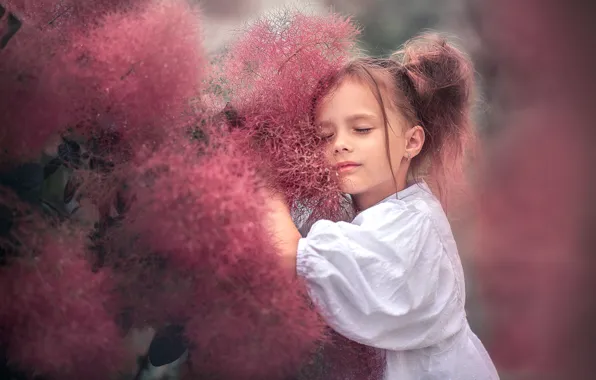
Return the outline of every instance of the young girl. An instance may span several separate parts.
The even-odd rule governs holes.
[[[395,380],[498,379],[497,371],[482,344],[470,328],[466,318],[464,277],[454,237],[440,202],[420,176],[425,173],[443,194],[454,173],[452,168],[460,168],[465,142],[472,134],[469,122],[469,100],[473,74],[470,62],[456,49],[440,37],[428,35],[411,40],[402,51],[388,59],[363,58],[352,61],[332,80],[330,89],[316,101],[315,120],[328,144],[328,160],[335,169],[345,193],[350,194],[358,214],[351,223],[320,220],[312,226],[306,237],[302,238],[291,219],[288,205],[278,196],[270,196],[270,222],[268,227],[278,240],[283,261],[289,270],[306,279],[310,295],[332,328],[348,339],[383,350],[386,358],[385,378]]]

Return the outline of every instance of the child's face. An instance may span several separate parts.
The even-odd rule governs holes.
[[[407,162],[405,171],[401,164],[405,155],[406,141],[404,137],[405,121],[392,107],[385,107],[390,127],[386,134],[381,107],[370,86],[355,79],[347,78],[331,93],[323,99],[317,111],[317,122],[321,127],[321,135],[328,140],[328,161],[336,168],[343,191],[356,197],[366,198],[370,204],[358,205],[368,207],[390,195],[396,191],[396,184],[405,186],[405,179],[407,172]],[[387,153],[387,147],[390,151],[391,165]],[[389,100],[384,96],[384,103],[389,105]],[[388,135],[388,144],[385,142]]]

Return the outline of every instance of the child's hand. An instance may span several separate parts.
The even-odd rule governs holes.
[[[301,236],[294,223],[291,217],[289,206],[285,197],[283,194],[270,188],[264,188],[265,202],[268,211],[265,220],[265,228],[269,231],[281,257],[283,266],[288,268],[291,273],[295,274],[296,259],[298,243]]]

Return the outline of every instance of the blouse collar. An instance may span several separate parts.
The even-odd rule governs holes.
[[[406,198],[416,194],[422,191],[429,192],[431,191],[427,184],[424,180],[420,180],[420,181],[412,183],[408,186],[402,190],[396,193],[394,193],[374,205],[376,205],[392,200],[399,199],[397,200],[402,200]]]

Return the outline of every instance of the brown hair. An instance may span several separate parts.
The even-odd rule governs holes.
[[[444,37],[435,33],[426,33],[413,38],[404,44],[402,48],[388,58],[357,58],[348,63],[342,70],[326,80],[318,90],[314,105],[321,99],[322,95],[327,94],[335,88],[346,78],[354,78],[363,80],[370,85],[381,107],[385,124],[389,126],[383,94],[389,95],[391,105],[397,108],[411,126],[420,125],[425,131],[425,142],[419,155],[411,159],[410,174],[417,180],[424,175],[444,203],[449,189],[456,179],[461,179],[463,174],[463,159],[469,143],[475,136],[470,120],[471,94],[473,83],[473,69],[470,60]],[[390,155],[388,144],[386,154]],[[386,127],[386,138],[389,131]]]

